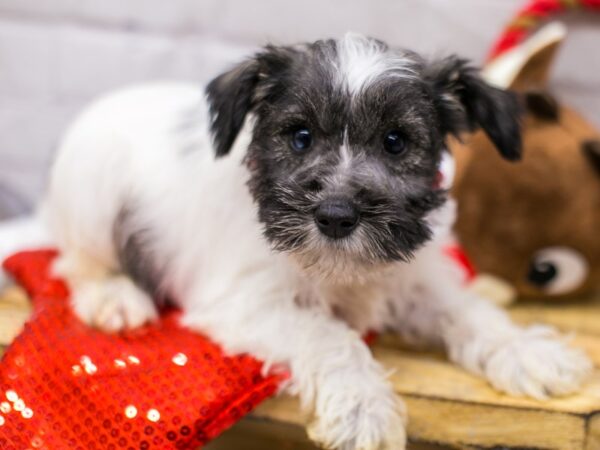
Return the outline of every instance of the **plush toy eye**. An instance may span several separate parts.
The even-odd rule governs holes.
[[[312,141],[312,136],[310,130],[304,127],[297,129],[293,131],[291,139],[291,145],[293,149],[299,152],[305,151],[311,147]]]
[[[548,294],[554,295],[563,294],[574,290],[580,286],[586,278],[589,269],[586,260],[580,253],[573,249],[565,247],[548,247],[536,253],[531,262],[527,278],[529,282]]]
[[[398,155],[404,152],[407,146],[406,141],[404,137],[400,131],[396,130],[392,130],[387,132],[384,138],[383,142],[385,150],[389,153],[394,155]]]

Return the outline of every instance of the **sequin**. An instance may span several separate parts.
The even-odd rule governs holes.
[[[83,369],[86,373],[91,374],[95,374],[97,371],[97,366],[93,363],[91,358],[89,356],[85,355],[80,358],[80,362],[83,367]]]
[[[225,357],[219,347],[203,337],[178,326],[179,312],[172,310],[166,311],[158,322],[138,330],[117,335],[107,335],[84,326],[76,319],[69,306],[68,289],[62,282],[48,277],[49,268],[55,253],[50,251],[20,253],[4,263],[8,271],[26,288],[33,298],[34,314],[20,337],[6,350],[0,368],[0,450],[44,449],[49,450],[72,448],[78,450],[150,450],[197,449],[216,437],[243,414],[274,393],[285,378],[285,374],[262,375],[262,363],[247,356]]]
[[[172,359],[173,363],[179,366],[185,366],[187,363],[188,359],[186,355],[182,353],[177,353]]]
[[[17,399],[14,403],[13,407],[15,411],[17,411],[19,412],[24,410],[25,408],[25,404],[23,400],[21,399]]]
[[[137,409],[135,406],[131,405],[130,405],[125,408],[125,416],[130,419],[136,417],[137,415]]]
[[[19,398],[16,392],[12,390],[8,390],[7,392],[6,390],[6,398],[11,402],[15,402]]]
[[[153,422],[157,422],[160,418],[160,414],[158,410],[154,409],[150,409],[147,413],[147,419]]]

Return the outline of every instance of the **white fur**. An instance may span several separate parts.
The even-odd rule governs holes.
[[[402,78],[415,78],[417,75],[413,67],[414,60],[404,57],[402,53],[383,49],[380,43],[355,33],[347,33],[338,43],[337,47],[339,64],[338,70],[342,77],[341,81],[345,84],[352,95],[356,95],[365,87],[375,80],[387,76],[392,76]]]
[[[119,92],[96,103],[75,122],[62,143],[53,171],[47,200],[48,224],[63,254],[56,268],[71,283],[75,310],[87,322],[110,331],[139,324],[157,316],[150,299],[121,274],[113,242],[113,224],[123,204],[132,200],[137,223],[150,234],[150,250],[166,276],[164,286],[184,310],[183,324],[210,336],[230,352],[248,352],[270,363],[286,364],[294,375],[288,390],[299,394],[304,405],[313,407],[315,420],[309,430],[311,437],[328,448],[348,450],[399,450],[405,446],[404,407],[361,338],[364,331],[393,328],[411,340],[441,344],[447,348],[451,359],[469,370],[485,376],[496,388],[514,394],[542,398],[550,394],[563,394],[576,390],[590,367],[588,360],[545,329],[517,327],[502,310],[466,292],[452,263],[443,254],[443,243],[452,219],[452,203],[429,218],[436,231],[436,239],[420,251],[410,264],[397,263],[382,267],[371,277],[341,281],[304,273],[289,255],[273,252],[262,235],[255,208],[247,188],[248,173],[242,162],[250,132],[245,128],[229,156],[215,160],[207,129],[207,114],[201,89],[193,85],[165,84],[139,87]]]

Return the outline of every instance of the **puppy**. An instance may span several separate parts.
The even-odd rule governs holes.
[[[62,253],[55,270],[70,283],[74,308],[83,321],[109,332],[135,327],[158,317],[154,298],[172,298],[183,310],[183,325],[209,336],[230,352],[248,352],[269,363],[285,364],[293,373],[290,387],[315,414],[308,434],[323,447],[350,450],[403,449],[405,444],[405,409],[361,337],[368,330],[394,330],[410,341],[444,346],[453,362],[488,379],[495,388],[511,394],[543,398],[575,391],[591,366],[583,354],[569,348],[548,328],[516,326],[500,309],[466,292],[453,264],[444,256],[443,243],[452,222],[452,206],[436,179],[447,136],[482,126],[505,159],[519,159],[520,145],[517,100],[510,94],[487,85],[464,60],[454,57],[430,62],[411,52],[391,48],[379,41],[351,34],[343,38],[287,47],[270,46],[213,80],[204,90],[189,84],[161,84],[131,88],[100,100],[83,113],[66,134],[54,166],[42,216]]]

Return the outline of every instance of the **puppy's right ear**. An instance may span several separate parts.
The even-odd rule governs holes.
[[[211,81],[206,88],[206,93],[209,104],[211,120],[211,129],[217,158],[226,155],[230,150],[244,122],[246,116],[253,106],[253,94],[259,78],[259,63],[257,59],[251,59],[238,65],[231,70],[222,74]]]
[[[217,158],[228,154],[234,142],[244,123],[246,115],[268,96],[281,74],[290,64],[294,50],[288,47],[267,46],[264,50],[253,57],[239,64],[232,69],[218,76],[209,83],[206,89],[206,93],[209,104],[211,120],[211,128]]]

